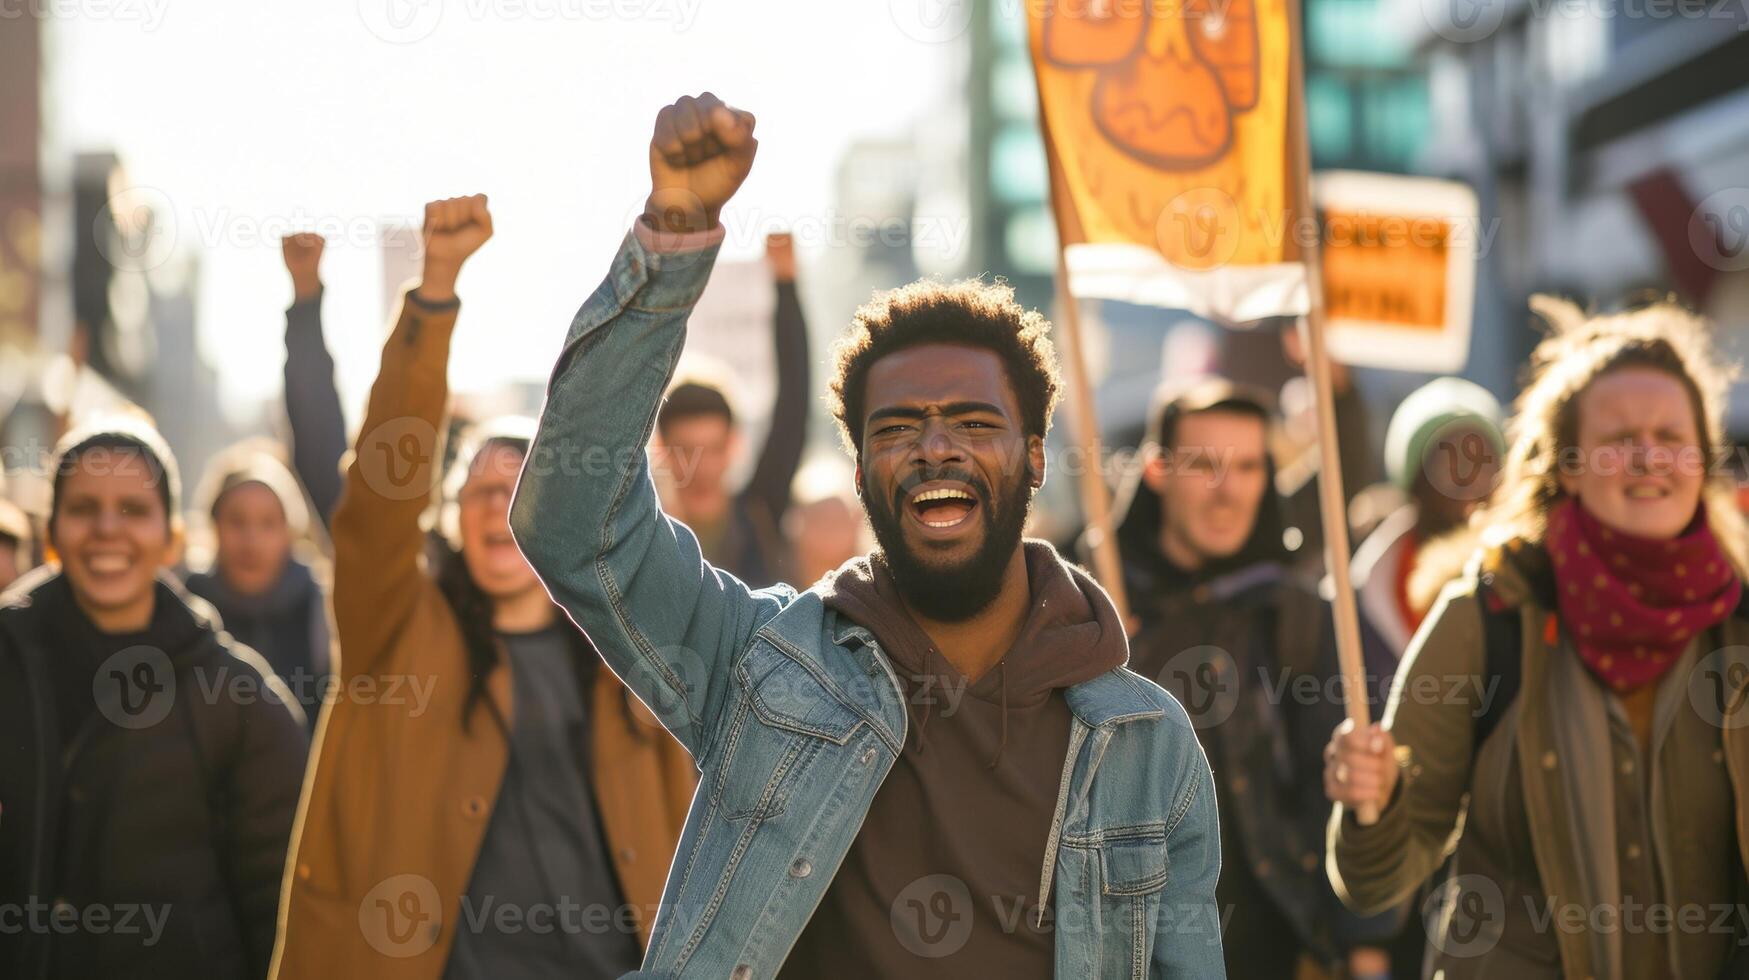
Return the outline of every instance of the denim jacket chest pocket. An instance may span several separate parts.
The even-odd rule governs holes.
[[[822,775],[821,755],[833,760],[867,721],[810,669],[762,637],[756,640],[736,665],[737,701],[711,791],[712,800],[726,819],[763,821],[783,813],[796,787]]]

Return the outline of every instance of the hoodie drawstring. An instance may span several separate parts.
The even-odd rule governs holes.
[[[916,738],[914,743],[917,754],[921,755],[924,749],[923,742],[924,732],[931,716],[934,699],[933,695],[923,699],[922,710],[916,730]],[[926,679],[930,675],[931,659],[935,652],[933,646],[926,648],[923,674]]]
[[[1000,763],[1006,745],[1008,708],[1006,682],[1005,659],[998,662],[1001,707],[1000,738],[996,753],[986,768],[992,770]]]

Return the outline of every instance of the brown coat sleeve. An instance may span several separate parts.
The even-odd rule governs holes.
[[[1339,804],[1334,808],[1329,830],[1328,872],[1339,897],[1356,912],[1372,915],[1407,899],[1439,867],[1459,817],[1463,798],[1471,783],[1473,725],[1483,710],[1483,669],[1486,661],[1480,607],[1473,580],[1452,585],[1432,610],[1429,620],[1417,634],[1398,669],[1383,723],[1400,747],[1407,746],[1411,754],[1392,801],[1374,825],[1363,827]]]
[[[440,477],[442,428],[447,399],[447,365],[456,307],[433,311],[407,295],[403,300],[397,321],[387,341],[332,526],[335,561],[333,603],[341,656],[335,672],[341,681],[385,669],[384,659],[416,606],[422,590],[432,587],[420,565],[425,539],[419,520]]]

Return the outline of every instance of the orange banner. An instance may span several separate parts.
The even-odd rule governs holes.
[[[1232,322],[1303,313],[1307,305],[1303,266],[1287,260],[1295,170],[1289,164],[1288,116],[1291,39],[1286,0],[1028,0],[1028,17],[1044,132],[1052,165],[1054,201],[1073,293],[1186,309]]]

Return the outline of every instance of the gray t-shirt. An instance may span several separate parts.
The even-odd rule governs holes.
[[[500,634],[508,651],[514,691],[514,711],[508,767],[458,917],[456,940],[444,975],[455,980],[556,977],[574,978],[615,977],[638,968],[642,952],[602,836],[588,772],[588,688],[597,662],[579,663],[581,650],[567,622],[528,634]]]

